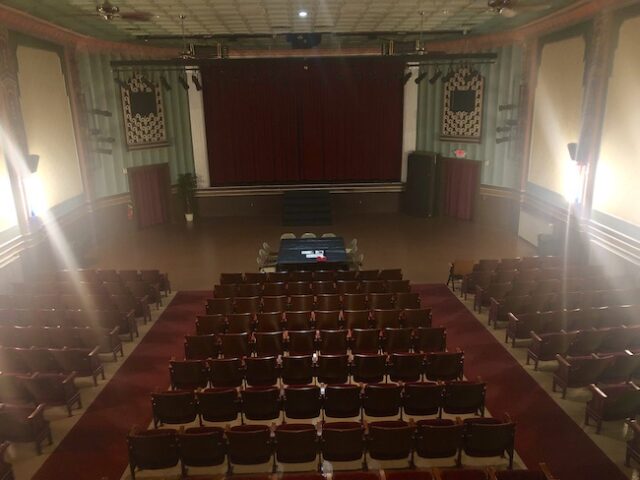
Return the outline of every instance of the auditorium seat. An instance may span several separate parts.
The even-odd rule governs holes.
[[[381,339],[383,351],[388,354],[391,354],[399,352],[409,352],[413,342],[412,331],[410,328],[385,328],[382,333],[382,337]]]
[[[155,392],[151,393],[151,401],[152,407],[154,428],[167,424],[187,424],[195,421],[198,415],[195,395],[193,391],[179,390],[172,390],[163,392]]]
[[[556,392],[556,387],[560,387],[562,392],[562,398],[566,397],[567,388],[574,388],[585,387],[592,383],[596,383],[601,374],[613,363],[614,359],[608,356],[601,358],[595,355],[580,357],[565,357],[557,355],[558,368],[553,375],[552,387],[552,391]]]
[[[272,386],[261,386],[257,387],[247,387],[241,391],[242,403],[242,409],[243,419],[251,421],[254,420],[276,420],[280,418],[281,405],[280,392],[279,388]]]
[[[484,417],[485,406],[486,384],[480,381],[458,381],[445,382],[443,394],[442,412],[449,414],[462,415],[467,414],[478,415]]]
[[[364,389],[362,400],[364,414],[371,417],[391,417],[400,416],[402,387],[395,383],[368,383]]]
[[[405,415],[414,416],[423,416],[436,415],[440,416],[441,412],[442,397],[444,386],[442,383],[430,382],[408,382],[404,384],[403,401],[403,410]]]
[[[321,391],[319,386],[315,385],[290,385],[284,388],[283,395],[283,407],[285,415],[285,421],[288,419],[300,420],[305,419],[312,420],[320,417],[322,405],[321,398]]]
[[[284,356],[282,359],[282,373],[281,371],[282,382],[286,385],[300,385],[312,383],[314,378],[314,367],[312,355],[294,355],[290,350],[290,355]]]
[[[353,418],[361,416],[361,408],[362,404],[361,393],[361,387],[354,384],[330,384],[325,387],[323,403],[323,412],[324,418],[328,417],[333,418]]]
[[[323,461],[332,462],[335,469],[336,465],[334,462],[352,462],[362,460],[362,468],[366,471],[366,460],[364,457],[365,446],[364,433],[364,428],[360,422],[325,422],[322,427],[321,449]]]
[[[287,332],[288,339],[287,342],[287,349],[290,355],[311,355],[315,353],[316,349],[316,330],[291,330]]]
[[[251,313],[233,313],[226,316],[227,325],[226,334],[245,334],[253,330],[254,322],[254,315]]]
[[[196,395],[198,403],[198,411],[201,422],[226,422],[235,421],[240,413],[240,400],[236,388],[222,387],[215,387],[198,391]]]
[[[267,332],[254,332],[254,351],[258,357],[273,356],[279,356],[284,353],[283,336],[282,331],[271,331]]]
[[[287,311],[285,315],[285,319],[286,329],[290,331],[303,330],[310,330],[312,327],[312,311]]]
[[[213,358],[208,360],[210,372],[210,382],[213,387],[239,387],[242,385],[244,376],[244,371],[241,358],[237,357],[227,357],[223,358]]]
[[[347,382],[349,375],[349,357],[345,354],[326,354],[321,350],[321,355],[318,356],[317,364],[318,364],[317,378],[318,382],[328,384],[342,384]]]
[[[205,360],[187,360],[179,361],[172,359],[169,363],[169,370],[171,386],[174,390],[179,390],[183,389],[192,390],[199,388],[203,388],[207,386],[209,381],[209,372]]]
[[[245,380],[247,385],[259,387],[275,385],[278,381],[279,375],[279,371],[277,363],[277,358],[274,356],[267,356],[263,357],[247,357],[244,359],[245,365]]]
[[[376,383],[384,381],[386,374],[386,356],[382,354],[377,354],[355,354],[353,357],[352,373],[354,381],[366,383]]]
[[[243,358],[249,356],[250,350],[249,339],[250,341],[249,333],[245,332],[235,333],[227,333],[219,336],[220,340],[220,351],[223,357],[228,358]]]
[[[377,460],[408,460],[408,466],[412,467],[412,459],[409,457],[413,447],[413,438],[414,428],[404,421],[395,420],[393,421],[379,421],[371,422],[368,426],[368,445],[367,452],[370,457]]]
[[[462,379],[464,362],[464,356],[462,351],[458,350],[454,352],[430,352],[425,355],[425,365],[424,370],[425,378],[429,380],[449,380]]]
[[[464,429],[464,424],[448,419],[425,419],[420,420],[416,423],[415,446],[415,454],[419,457],[426,459],[451,459],[452,464],[456,466],[460,466],[460,456],[463,443]]]
[[[388,366],[390,379],[395,382],[415,382],[421,379],[423,370],[423,363],[424,357],[421,353],[398,352],[387,352],[391,353]]]
[[[446,329],[443,327],[419,327],[414,330],[413,345],[414,351],[423,353],[434,352],[442,352],[446,350]]]
[[[340,317],[341,313],[340,310],[339,297],[336,295],[338,302],[337,304],[338,308],[334,310],[322,310],[317,304],[317,309],[314,313],[315,328],[318,330],[336,330],[340,328]],[[320,302],[321,297],[325,297],[323,294],[317,297]]]
[[[215,358],[218,354],[218,338],[214,335],[185,335],[184,350],[186,359],[199,360],[204,360],[208,358]]]
[[[640,410],[640,389],[632,382],[613,385],[600,385],[599,387],[593,384],[589,385],[592,396],[591,400],[586,404],[585,417],[584,425],[588,425],[589,419],[593,419],[596,423],[596,433],[600,433],[603,421],[622,420],[630,418],[634,419]]]
[[[208,427],[196,427],[188,428],[178,433],[178,439],[182,477],[187,479],[188,473],[188,467],[208,467],[221,465],[225,462],[227,446],[223,428],[207,426]]]
[[[226,332],[227,326],[226,316],[220,314],[213,314],[209,315],[197,315],[195,325],[196,331],[196,335],[218,335]]]
[[[320,330],[318,344],[321,355],[337,355],[346,354],[348,347],[347,330]]]
[[[45,404],[38,404],[35,408],[31,405],[20,405],[0,404],[0,442],[10,441],[11,442],[34,442],[36,453],[41,454],[42,450],[41,446],[44,441],[48,439],[48,444],[52,445],[53,441],[49,422],[45,419],[44,414]]]
[[[128,447],[130,472],[132,480],[135,480],[137,471],[142,470],[156,470],[174,467],[178,464],[180,457],[179,446],[177,436],[177,431],[173,429],[165,429],[143,430],[134,427],[128,435],[127,440]]]
[[[343,311],[343,317],[346,329],[350,330],[357,329],[366,329],[370,327],[370,314],[369,310],[365,309],[353,310],[346,308]]]
[[[406,308],[402,310],[402,323],[404,327],[412,328],[427,327],[431,327],[432,317],[432,313],[431,308],[414,308],[408,309]]]
[[[275,458],[277,463],[294,464],[300,464],[313,462],[317,461],[317,465],[311,465],[308,469],[315,470],[320,467],[318,438],[316,427],[312,425],[304,424],[289,423],[277,426],[275,430]]]
[[[508,469],[513,468],[513,464],[515,437],[515,424],[508,418],[503,421],[495,418],[469,418],[464,421],[465,430],[463,444],[463,451],[467,457],[478,457],[482,458],[491,457],[502,457],[505,453],[508,458]]]

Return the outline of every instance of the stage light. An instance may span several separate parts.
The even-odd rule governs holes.
[[[163,87],[166,91],[170,91],[171,90],[171,86],[167,79],[164,75],[161,75],[160,77],[160,81]]]
[[[185,90],[189,90],[189,85],[185,77],[184,77],[180,75],[178,77],[178,81],[182,86]]]
[[[410,71],[407,71],[403,77],[403,79],[402,81],[404,86],[409,81],[412,76],[412,72]]]
[[[417,84],[418,84],[425,78],[427,77],[428,73],[429,72],[425,71],[421,73],[416,77],[415,82]]]
[[[202,86],[196,74],[192,74],[192,76],[191,78],[193,83],[196,88],[197,91],[201,91],[202,90]]]
[[[300,10],[298,13],[298,16],[301,18],[306,18],[308,16],[308,12],[304,10]]]
[[[429,83],[433,85],[434,84],[436,83],[438,79],[442,76],[442,71],[438,68],[436,68],[436,70],[433,76],[429,79]]]

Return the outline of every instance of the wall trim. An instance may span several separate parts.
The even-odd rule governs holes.
[[[590,240],[594,244],[637,266],[640,266],[640,240],[634,238],[596,221],[592,219],[586,225]]]

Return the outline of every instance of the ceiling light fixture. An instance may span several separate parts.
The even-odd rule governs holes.
[[[301,10],[298,12],[298,16],[301,18],[306,18],[308,16],[308,12],[305,10]]]

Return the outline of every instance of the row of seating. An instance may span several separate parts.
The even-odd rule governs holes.
[[[128,334],[132,342],[134,333],[138,335],[136,317],[130,312],[124,313],[116,309],[94,310],[57,308],[59,309],[45,308],[9,308],[0,310],[0,325],[7,327],[17,326],[79,328],[99,328],[106,329],[110,332],[117,328],[119,334]]]
[[[364,415],[371,417],[430,416],[441,418],[442,414],[484,416],[485,406],[486,384],[480,381],[452,381],[447,383],[437,382],[408,382],[401,385],[394,383],[370,383],[363,386],[354,384],[335,384],[322,387],[315,385],[288,385],[281,389],[275,386],[238,388],[230,387],[218,387],[194,390],[175,390],[151,393],[151,400],[155,428],[164,424],[190,424],[198,419],[201,426],[205,422],[228,422],[237,420],[240,414],[243,420],[280,420],[282,412],[286,420],[310,420],[328,417],[333,418],[360,418]]]
[[[403,421],[378,421],[363,425],[357,422],[324,423],[320,430],[309,424],[285,424],[272,428],[262,425],[241,425],[225,429],[218,427],[196,427],[179,432],[173,429],[161,429],[141,431],[135,429],[127,436],[131,475],[134,480],[136,471],[147,468],[170,468],[182,461],[183,475],[187,474],[186,467],[223,465],[228,460],[228,473],[232,474],[234,465],[257,465],[270,464],[267,471],[275,471],[278,463],[299,464],[315,462],[319,471],[323,461],[335,462],[362,461],[366,470],[368,458],[379,460],[406,460],[409,467],[413,466],[414,455],[423,458],[452,458],[459,465],[462,451],[469,457],[487,457],[508,455],[510,469],[513,463],[515,424],[508,419],[504,421],[492,418],[482,418],[457,422],[450,420],[421,420],[414,425]]]
[[[206,313],[211,314],[251,313],[280,311],[347,310],[404,309],[420,308],[420,298],[418,293],[405,292],[396,294],[388,293],[378,293],[366,294],[354,293],[341,295],[335,294],[324,294],[316,296],[311,294],[287,296],[283,295],[273,296],[229,297],[211,298],[206,300]]]
[[[640,348],[640,326],[628,328],[624,326],[598,329],[592,328],[567,332],[563,331],[537,334],[534,330],[530,332],[531,338],[530,350],[533,356],[540,358],[551,354],[555,349],[555,354],[574,356],[585,355],[593,353],[603,353],[620,352],[628,349],[633,350]]]
[[[90,311],[114,311],[135,319],[142,318],[144,323],[151,319],[149,310],[140,302],[136,298],[129,295],[15,295],[0,295],[0,308],[6,311],[17,310],[34,310],[32,309],[66,311],[73,310]],[[129,322],[121,324],[129,334]]]
[[[253,331],[266,332],[273,331],[320,330],[359,329],[374,328],[411,328],[430,327],[432,319],[431,308],[419,309],[376,309],[372,311],[368,310],[316,310],[282,311],[278,310],[254,314],[249,312],[241,313],[196,315],[196,333],[202,334],[240,333]]]
[[[227,284],[258,283],[263,284],[276,282],[319,281],[363,280],[403,280],[402,270],[395,268],[393,269],[384,269],[380,270],[376,269],[360,270],[319,270],[287,271],[265,272],[247,272],[221,273],[219,279],[219,284]]]
[[[45,373],[37,372],[30,375],[22,374],[16,374],[0,372],[0,403],[16,405],[35,405],[44,404],[48,406],[66,406],[69,416],[71,416],[73,407],[83,408],[80,393],[74,381],[75,373],[67,374]]]
[[[617,304],[629,303],[630,299],[637,298],[640,288],[636,287],[621,289],[612,289],[608,283],[578,287],[568,288],[557,280],[546,280],[544,281],[491,283],[485,287],[477,286],[474,301],[474,308],[480,313],[483,306],[490,306],[492,297],[498,303],[502,300],[509,297],[516,297],[529,295],[536,296],[556,293],[565,296],[569,299],[576,297],[574,301],[579,301],[582,306],[605,306],[613,301]]]
[[[216,284],[213,291],[214,297],[261,296],[314,294],[377,293],[392,293],[411,292],[411,286],[409,280],[340,280],[335,282],[330,280],[298,281],[259,283],[227,284]]]
[[[119,336],[119,327],[115,327],[111,330],[100,327],[52,327],[30,326],[0,326],[0,347],[12,347],[27,348],[31,346],[46,348],[85,348],[92,349],[98,345],[98,352],[113,355],[113,360],[117,361],[117,352],[123,357],[123,349],[122,342]]]
[[[97,376],[105,378],[104,367],[99,357],[99,346],[92,349],[82,348],[48,348],[32,347],[28,348],[6,347],[0,347],[0,372],[13,373],[33,373],[37,372],[50,373],[74,373],[79,377],[92,377],[95,386],[97,383]]]
[[[553,375],[552,386],[552,391],[555,392],[557,386],[562,390],[562,398],[566,398],[567,388],[582,388],[594,384],[610,384],[628,381],[639,369],[639,355],[627,351],[614,354],[601,355],[593,354],[588,356],[570,357],[564,357],[560,355],[556,355],[558,366]]]
[[[512,339],[512,346],[515,346],[515,340],[530,339],[530,333],[534,332],[539,335],[563,331],[571,331],[595,329],[613,329],[612,332],[620,331],[620,328],[625,327],[625,331],[629,337],[629,343],[609,350],[622,350],[630,345],[634,345],[636,332],[640,333],[639,326],[637,322],[640,317],[640,305],[617,306],[566,310],[545,311],[526,313],[512,312],[508,313],[508,322],[505,334],[505,343]]]
[[[234,333],[202,335],[185,335],[185,357],[191,359],[199,359],[216,358],[220,355],[225,358],[236,357],[275,355],[282,355],[286,352],[293,355],[331,354],[386,353],[407,352],[412,351],[425,353],[443,351],[446,347],[446,330],[442,327],[422,327],[415,329],[403,328],[335,330],[276,331],[272,332]]]
[[[640,293],[639,288],[617,290],[600,290],[577,292],[557,293],[541,295],[508,296],[501,298],[491,297],[488,319],[489,325],[493,323],[496,329],[499,323],[506,322],[508,318],[508,313],[529,313],[559,310],[570,310],[631,305],[637,304]]]
[[[142,281],[128,282],[123,282],[116,281],[112,282],[79,282],[75,283],[59,282],[13,283],[13,292],[16,294],[45,295],[130,295],[145,303],[155,303],[158,307],[161,303],[161,294],[153,285]]]
[[[161,272],[156,269],[125,269],[121,270],[109,269],[76,269],[74,270],[63,270],[44,272],[40,272],[37,277],[30,278],[27,283],[56,282],[56,281],[69,283],[86,282],[90,283],[111,282],[133,282],[142,281],[154,286],[166,295],[171,292],[170,281],[167,273]]]
[[[44,417],[45,404],[39,404],[35,406],[27,405],[22,405],[0,404],[0,442],[34,442],[37,455],[42,453],[42,444],[46,439],[49,445],[53,444],[52,434],[48,420]],[[0,449],[0,462],[4,461],[4,451],[7,449],[4,443]],[[0,479],[5,480],[13,479],[13,477],[5,477],[0,473]]]
[[[192,380],[197,377],[201,383],[207,377],[213,386],[240,386],[245,382],[249,385],[276,385],[281,378],[285,384],[307,384],[315,381],[325,384],[345,383],[351,378],[357,382],[372,383],[384,381],[387,376],[393,381],[418,381],[423,377],[429,380],[446,380],[463,379],[464,355],[462,351],[455,352],[411,353],[395,353],[389,356],[382,354],[357,354],[352,357],[346,355],[319,355],[315,361],[313,355],[285,356],[280,358],[275,356],[235,358],[208,358],[206,363],[183,365],[180,374]],[[173,384],[182,383],[177,380],[176,363],[170,363],[170,371]],[[201,369],[198,373],[195,368]]]
[[[603,355],[611,355],[617,352],[623,352],[628,349],[634,351],[640,349],[639,327],[628,328],[620,327],[619,328],[591,329],[569,332],[564,331],[547,333],[538,335],[535,331],[530,333],[531,339],[527,353],[527,365],[530,360],[534,360],[534,368],[537,369],[539,362],[555,360],[556,355],[569,356],[587,355],[597,353]]]

